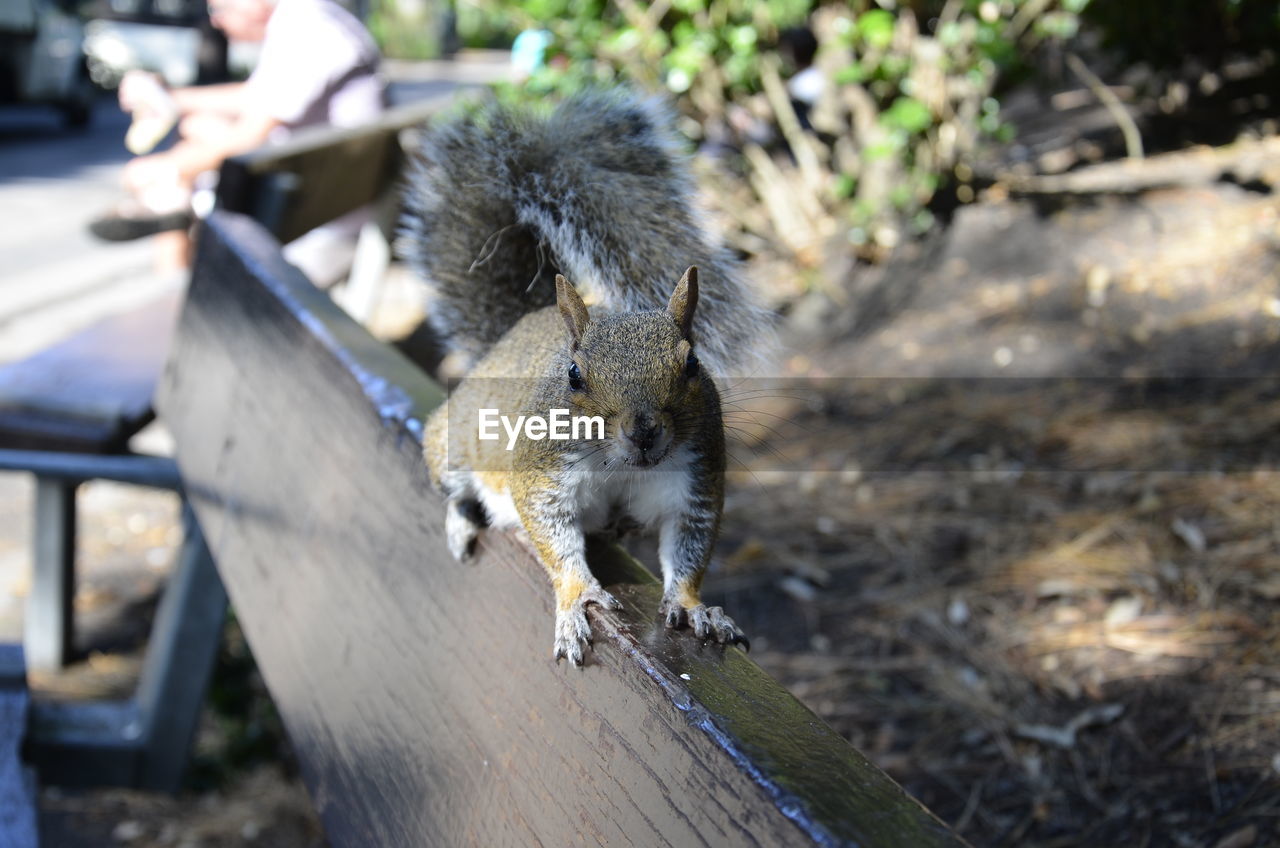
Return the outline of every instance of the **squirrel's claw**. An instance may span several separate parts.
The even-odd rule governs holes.
[[[603,589],[599,584],[583,589],[583,591],[579,598],[579,603],[584,605],[588,603],[593,603],[610,610],[620,610],[623,608],[621,602],[608,592]]]
[[[678,629],[686,622],[686,613],[684,607],[672,599],[668,598],[664,598],[659,609],[659,614],[663,618],[668,629]]]
[[[704,605],[700,605],[688,611],[691,625],[696,635],[704,640],[710,638],[722,644],[740,644],[749,651],[749,641],[733,620],[718,606],[709,607]]]
[[[705,641],[710,639],[723,644],[740,644],[748,651],[751,644],[743,632],[721,607],[710,607],[700,604],[687,609],[673,600],[664,600],[660,610],[668,628],[677,629],[687,622],[697,637]]]
[[[582,666],[584,647],[591,643],[591,632],[582,605],[575,603],[571,608],[557,612],[555,629],[554,657],[557,662],[562,659],[567,659],[569,663],[575,666]]]
[[[577,599],[565,610],[557,610],[555,630],[554,658],[556,662],[565,658],[573,665],[582,667],[584,659],[584,647],[593,645],[593,638],[585,610],[587,603],[597,604],[607,609],[617,610],[622,608],[622,604],[597,584],[583,590]]]

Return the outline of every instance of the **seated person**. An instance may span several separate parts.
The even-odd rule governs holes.
[[[164,233],[157,265],[163,270],[190,266],[189,228],[195,213],[207,214],[212,195],[198,190],[210,188],[224,158],[284,139],[298,129],[322,125],[351,126],[375,120],[385,104],[385,83],[378,70],[380,54],[364,26],[334,0],[210,0],[210,20],[233,40],[262,42],[258,63],[246,82],[168,89],[153,75],[133,71],[120,83],[120,105],[135,116],[127,142],[136,153],[148,150],[178,121],[180,140],[168,150],[132,159],[125,167],[123,181],[130,196],[111,213],[91,223],[90,230],[103,239],[117,241]],[[321,286],[333,285],[345,272],[358,230],[369,214],[358,210],[299,238],[286,248],[286,256]]]

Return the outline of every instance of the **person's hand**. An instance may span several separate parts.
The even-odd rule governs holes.
[[[152,150],[171,130],[178,117],[178,108],[167,87],[158,75],[146,71],[130,70],[121,80],[118,93],[121,107],[132,114],[133,120],[125,138],[126,148],[136,154],[145,154]]]
[[[137,117],[160,117],[176,111],[175,105],[167,87],[160,76],[151,72],[134,69],[127,72],[122,79],[118,88],[118,97],[121,108]]]

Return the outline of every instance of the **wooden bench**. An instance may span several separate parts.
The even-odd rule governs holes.
[[[28,471],[36,476],[33,584],[26,608],[25,646],[31,668],[56,670],[70,659],[73,647],[77,489],[84,480],[104,479],[181,491],[173,460],[129,453],[128,441],[153,418],[152,400],[182,296],[176,294],[107,319],[25,360],[0,368],[0,470]],[[186,540],[159,606],[137,694],[127,701],[85,704],[36,703],[31,716],[30,751],[44,781],[65,785],[108,784],[175,790],[179,786],[225,615],[226,599],[192,516],[185,510]],[[401,162],[400,134],[448,103],[451,97],[438,97],[391,110],[377,124],[353,129],[316,131],[279,146],[264,148],[227,161],[222,172],[218,205],[250,212],[279,239],[285,242],[364,203],[378,203],[387,222],[398,203],[392,187]],[[384,235],[376,226],[363,236],[353,282],[369,310],[390,254]]]
[[[31,596],[25,616],[27,662],[36,669],[56,669],[69,660],[73,639],[74,560],[76,536],[75,494],[80,481],[99,476],[171,488],[177,487],[177,476],[170,462],[153,457],[130,456],[127,441],[153,418],[151,399],[167,350],[180,299],[175,293],[134,310],[112,316],[26,359],[0,367],[0,469],[32,471],[36,476],[34,567]]]
[[[424,418],[443,391],[401,355],[375,340],[283,260],[277,241],[246,217],[218,212],[209,219],[157,405],[173,433],[181,475],[262,674],[286,725],[330,842],[334,846],[479,844],[938,846],[965,844],[740,651],[705,646],[686,632],[671,634],[657,620],[660,586],[650,572],[613,546],[594,542],[589,551],[592,568],[626,609],[593,614],[597,643],[584,670],[555,665],[546,650],[554,600],[540,566],[512,534],[490,532],[474,565],[459,565],[446,552],[443,502],[430,488],[419,448]]]

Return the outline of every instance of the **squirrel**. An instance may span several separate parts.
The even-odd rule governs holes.
[[[449,350],[472,367],[426,424],[422,448],[433,482],[446,496],[446,541],[456,559],[471,558],[481,526],[524,529],[554,586],[556,610],[553,656],[579,666],[592,637],[585,606],[620,607],[587,568],[585,535],[628,523],[657,530],[664,591],[659,613],[669,629],[688,625],[699,638],[748,645],[746,637],[722,608],[703,605],[699,592],[720,524],[724,498],[725,440],[716,376],[759,358],[773,337],[769,315],[757,305],[731,252],[709,239],[692,204],[691,182],[669,116],[660,104],[623,89],[574,94],[549,113],[490,103],[426,133],[408,178],[403,229],[411,264],[432,291],[430,322]],[[561,411],[604,423],[595,437],[552,438],[545,421]],[[501,412],[506,433],[483,433],[484,415]],[[541,429],[519,423],[543,418]]]

